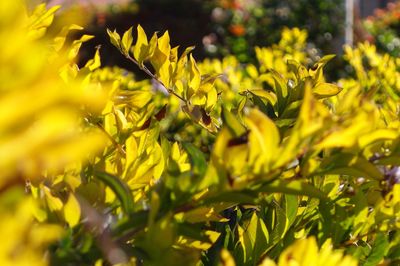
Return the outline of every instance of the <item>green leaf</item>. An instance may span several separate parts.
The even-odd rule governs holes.
[[[121,44],[123,53],[126,55],[128,55],[133,42],[132,31],[132,27],[130,27],[123,35]]]
[[[149,217],[149,212],[147,211],[141,211],[139,212],[132,213],[127,217],[122,218],[115,226],[114,226],[112,231],[114,236],[122,236],[126,234],[128,234],[127,235],[140,229],[143,229],[148,221]]]
[[[208,197],[208,198],[204,200],[203,204],[207,205],[209,204],[216,203],[220,203],[224,202],[228,203],[245,204],[254,204],[257,200],[257,199],[254,195],[254,191],[242,191],[240,192],[228,191],[226,192],[221,192],[214,196]]]
[[[273,245],[277,243],[282,240],[288,229],[288,218],[287,218],[284,210],[279,204],[274,201],[273,200],[275,218],[275,222],[271,235],[271,244]]]
[[[380,180],[384,177],[377,167],[366,159],[353,154],[345,153],[338,153],[326,158],[322,161],[320,166],[316,172],[311,175],[337,174],[348,175],[355,177],[362,177]]]
[[[283,76],[279,73],[273,69],[269,69],[269,71],[272,75],[272,76],[275,81],[275,88],[274,88],[278,99],[277,102],[278,112],[280,115],[283,111],[286,105],[288,94],[288,88],[285,80]]]
[[[253,89],[248,91],[254,95],[256,95],[261,98],[266,100],[267,101],[273,106],[275,105],[277,101],[277,97],[273,92],[264,90],[262,89]]]
[[[188,223],[193,223],[212,222],[210,221],[219,222],[226,222],[230,220],[218,214],[222,211],[232,206],[232,204],[217,203],[210,205],[206,206],[202,206],[191,210],[179,213],[175,215],[175,218],[181,221],[190,222]]]
[[[257,216],[256,212],[253,212],[249,225],[248,225],[246,233],[247,233],[251,243],[253,251],[252,258],[254,263],[256,263],[264,253],[269,243],[269,233],[265,224],[263,220]]]
[[[390,155],[392,156],[388,156],[377,159],[376,164],[381,165],[387,165],[396,166],[400,165],[400,156],[394,155]]]
[[[384,233],[379,233],[376,238],[373,245],[372,249],[364,264],[364,266],[374,266],[379,264],[386,255],[388,253],[389,247],[389,242],[387,238]]]
[[[183,143],[182,144],[183,148],[185,149],[189,156],[193,169],[194,174],[198,175],[201,177],[203,177],[207,169],[207,162],[203,153],[196,147],[192,144],[187,142]]]
[[[117,177],[105,172],[95,171],[94,176],[110,187],[120,201],[121,203],[122,208],[126,214],[128,214],[133,213],[134,209],[133,210],[134,204],[134,203],[131,192],[129,188],[126,184],[126,183]]]
[[[235,137],[239,137],[246,133],[246,129],[230,111],[223,107],[222,112],[222,117],[224,124],[225,125],[226,125],[233,135]]]
[[[262,98],[255,94],[250,91],[251,96],[252,94],[251,98],[255,106],[257,107],[265,114],[270,118],[275,119],[276,117],[274,109],[272,105],[268,101],[264,102],[262,99]]]
[[[295,195],[286,194],[282,197],[284,198],[283,203],[283,209],[285,210],[287,218],[288,218],[289,226],[293,223],[297,215],[298,207],[298,197]]]
[[[327,199],[326,195],[321,191],[315,187],[308,183],[301,181],[297,180],[291,181],[281,180],[277,180],[262,186],[256,189],[257,192],[282,193],[298,195],[304,195],[321,199]]]

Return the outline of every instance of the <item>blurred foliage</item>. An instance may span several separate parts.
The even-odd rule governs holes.
[[[82,29],[76,25],[65,25],[56,36],[46,36],[46,30],[52,23],[55,13],[60,7],[47,8],[44,4],[38,6],[28,15],[22,1],[1,1],[0,6],[0,93],[0,198],[1,228],[2,234],[7,240],[2,243],[0,250],[0,265],[45,265],[43,258],[46,245],[62,237],[62,224],[54,225],[52,220],[46,220],[47,213],[39,207],[42,205],[22,191],[24,187],[29,191],[40,187],[40,193],[35,194],[37,198],[45,199],[51,210],[64,210],[69,213],[68,209],[72,204],[66,204],[64,208],[62,200],[54,197],[49,187],[50,183],[60,183],[60,179],[54,177],[72,167],[78,170],[80,164],[88,159],[89,154],[99,150],[103,147],[105,139],[100,131],[87,125],[82,117],[92,113],[99,113],[104,108],[105,96],[98,84],[90,80],[91,71],[100,66],[98,61],[89,62],[85,68],[79,69],[74,62],[81,44],[93,37],[84,35],[79,39],[67,43],[66,38],[69,31]],[[68,196],[69,189],[61,192]],[[68,221],[70,215],[65,215]]]
[[[369,17],[364,21],[364,25],[366,29],[372,36],[371,41],[375,42],[377,47],[384,52],[386,52],[395,57],[400,57],[400,2],[398,1],[393,3],[389,3],[386,9],[377,9],[374,14],[375,15]]]
[[[83,28],[60,18],[52,24],[57,7],[48,9],[43,4],[28,13],[20,1],[2,1],[0,5],[0,77],[3,82],[0,86],[0,171],[0,230],[8,239],[0,247],[1,265],[220,265],[341,265],[397,265],[400,260],[400,114],[400,59],[376,52],[376,47],[367,43],[345,48],[345,57],[354,73],[334,83],[325,80],[324,69],[335,56],[311,57],[307,52],[307,30],[284,28],[278,42],[270,46],[255,47],[255,62],[244,64],[235,56],[197,61],[192,54],[194,47],[182,48],[172,45],[168,31],[149,34],[139,25],[125,31],[107,30],[110,41],[128,62],[149,77],[140,81],[132,72],[116,67],[102,67],[99,46],[90,60],[79,67],[76,62],[80,46],[93,37],[69,33]],[[50,27],[65,24],[59,30]]]
[[[286,27],[298,27],[308,31],[310,37],[308,49],[315,56],[317,52],[330,53],[338,50],[344,30],[344,14],[343,1],[339,0],[332,1],[320,0],[300,0],[286,0],[282,1],[268,0],[213,0],[212,16],[213,26],[215,34],[211,34],[205,39],[206,43],[205,48],[211,54],[223,54],[221,55],[234,54],[242,62],[253,62],[254,57],[253,46],[264,46],[271,45],[278,42],[280,37],[280,32]]]

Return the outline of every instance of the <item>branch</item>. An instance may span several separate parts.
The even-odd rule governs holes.
[[[169,93],[180,99],[181,101],[186,102],[186,100],[182,97],[176,93],[170,88],[169,88],[154,74],[144,65],[143,66],[141,65],[133,58],[128,54],[126,54],[125,57],[129,60],[134,63],[143,71],[149,76],[156,81],[165,88],[167,89],[168,93]]]

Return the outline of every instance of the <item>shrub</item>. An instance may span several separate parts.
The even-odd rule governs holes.
[[[369,34],[371,34],[372,40],[369,40],[375,42],[377,47],[381,50],[390,54],[395,57],[398,57],[400,54],[400,26],[399,22],[400,14],[400,2],[388,3],[388,8],[384,9],[377,9],[373,16],[369,17],[364,21],[364,25]]]
[[[100,67],[100,54],[97,50],[93,59],[80,68],[74,62],[80,46],[89,36],[69,41],[67,31],[81,27],[68,25],[58,35],[44,34],[52,21],[56,7],[48,10],[42,4],[27,18],[23,6],[16,1],[1,4],[2,20],[0,57],[2,61],[0,75],[4,83],[0,95],[1,131],[0,145],[2,180],[0,196],[1,229],[12,241],[0,250],[2,264],[47,264],[43,257],[47,246],[47,261],[56,265],[304,265],[373,265],[399,262],[400,193],[399,174],[399,59],[376,53],[374,46],[366,44],[346,49],[346,58],[354,69],[355,76],[345,78],[336,83],[328,83],[324,77],[324,67],[334,56],[323,56],[309,68],[303,65],[311,60],[304,51],[306,32],[297,29],[285,30],[278,45],[256,48],[257,64],[242,64],[233,56],[196,63],[190,46],[179,53],[179,47],[171,47],[169,32],[148,36],[140,26],[122,33],[108,30],[111,43],[129,60],[150,78],[138,82],[134,75],[123,69]],[[22,21],[14,29],[14,21]]]
[[[307,30],[310,36],[309,41],[309,51],[314,54],[322,52],[320,51],[331,53],[336,50],[344,31],[344,1],[333,1],[319,0],[307,1],[295,1],[289,0],[281,1],[251,0],[253,1],[233,0],[213,0],[212,23],[216,37],[212,44],[205,47],[210,54],[217,54],[221,55],[234,54],[242,62],[254,62],[254,46],[267,46],[277,43],[280,37],[280,32],[286,27],[299,27],[304,30]]]

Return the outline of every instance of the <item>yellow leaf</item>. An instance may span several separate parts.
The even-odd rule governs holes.
[[[267,259],[264,259],[260,265],[261,266],[276,266],[275,262],[269,258],[265,258]]]
[[[199,92],[194,94],[190,97],[190,100],[191,104],[200,106],[205,104],[207,99],[206,98],[206,94],[202,93],[203,92]]]
[[[229,220],[225,218],[217,212],[221,210],[216,207],[200,207],[183,213],[179,213],[175,216],[177,219],[191,223],[208,222],[212,221],[219,222],[224,222],[229,221]]]
[[[363,148],[370,144],[371,144],[377,141],[388,140],[392,140],[396,139],[399,135],[399,134],[398,130],[392,129],[379,129],[372,132],[370,132],[358,138],[358,141],[359,147]]]
[[[70,49],[68,53],[68,58],[71,60],[73,60],[78,54],[80,48],[83,43],[88,41],[94,38],[94,36],[90,35],[84,35],[78,40],[73,41],[73,42]]]
[[[336,95],[342,90],[342,88],[334,84],[328,83],[319,83],[313,88],[313,92],[314,94],[317,98],[324,98]]]
[[[130,27],[123,35],[121,43],[121,47],[124,53],[124,54],[128,55],[130,49],[133,42],[132,33],[132,27]]]
[[[144,60],[145,60],[148,50],[148,42],[146,34],[143,29],[139,24],[137,27],[137,40],[133,50],[134,57],[138,62],[141,66],[142,65]]]
[[[152,57],[154,53],[158,43],[158,38],[156,33],[155,32],[150,40],[148,48],[147,55],[146,59],[148,59]]]
[[[168,59],[172,62],[176,63],[178,59],[178,52],[179,46],[175,46],[177,47],[172,48],[170,54],[170,58]]]
[[[253,89],[255,90],[250,90],[250,92],[260,97],[261,98],[266,100],[272,104],[270,105],[275,105],[275,104],[277,100],[277,96],[272,92],[261,89]]]
[[[126,174],[126,173],[131,165],[137,158],[138,154],[138,150],[137,143],[134,137],[135,136],[131,136],[126,140],[125,144],[126,148],[126,165],[124,177]]]
[[[259,75],[258,72],[257,68],[254,65],[251,64],[247,65],[246,70],[246,71],[252,79],[256,79],[258,76]]]
[[[54,44],[53,46],[56,51],[60,51],[64,44],[67,38],[68,33],[72,30],[83,30],[83,27],[73,24],[72,25],[64,27],[62,29],[58,35],[54,38]]]
[[[188,66],[190,75],[189,86],[193,91],[194,92],[196,92],[200,86],[201,81],[201,77],[200,72],[192,55],[193,54],[190,54],[190,58]]]
[[[211,111],[213,107],[217,104],[218,96],[217,92],[215,88],[212,88],[207,94],[207,101],[206,106],[205,106],[207,111]]]
[[[45,194],[46,201],[48,206],[51,212],[52,211],[58,211],[62,209],[63,205],[62,201],[58,198],[52,195],[49,188],[43,186],[42,188]]]
[[[234,259],[231,254],[230,254],[228,250],[224,249],[221,252],[221,260],[224,266],[235,266],[236,264]]]
[[[44,4],[40,4],[34,9],[33,14],[29,17],[28,22],[28,35],[31,40],[34,40],[42,37],[45,33],[47,29],[52,23],[54,18],[54,13],[61,7],[59,6],[55,6],[51,8],[48,10],[46,10],[46,5]]]
[[[120,36],[116,31],[115,29],[113,32],[108,29],[107,28],[107,32],[110,38],[111,43],[117,48],[120,50],[121,50],[120,44],[121,40],[121,37]]]
[[[64,217],[66,221],[70,227],[73,227],[79,223],[80,218],[81,214],[81,210],[80,205],[78,201],[75,196],[71,193],[64,207]]]
[[[245,119],[245,121],[250,131],[249,136],[250,147],[249,160],[251,162],[255,162],[255,169],[256,173],[260,168],[262,164],[267,171],[269,170],[269,165],[276,156],[277,152],[279,148],[280,138],[279,132],[277,128],[273,122],[265,115],[260,111],[256,109],[252,109],[249,114]]]
[[[117,126],[119,130],[123,132],[128,129],[128,123],[126,118],[122,112],[123,111],[121,111],[115,108],[114,113],[116,117]]]
[[[207,250],[211,247],[213,243],[217,240],[221,233],[209,230],[208,230],[203,233],[208,237],[209,237],[209,241],[205,241],[195,240],[181,236],[180,236],[178,240],[178,244],[197,249],[206,251]]]
[[[361,113],[355,116],[351,124],[347,126],[343,126],[343,128],[339,128],[338,130],[334,131],[323,139],[318,145],[316,145],[318,149],[324,149],[338,147],[351,147],[356,144],[361,136],[368,133],[371,127],[371,118],[368,117],[368,113]]]
[[[101,61],[100,57],[99,48],[97,48],[93,59],[91,59],[86,63],[85,67],[87,67],[92,71],[100,67],[101,65]]]
[[[171,64],[169,59],[170,57],[171,48],[169,43],[170,41],[169,35],[168,31],[166,31],[163,36],[158,39],[157,47],[156,48],[153,55],[150,60],[150,61],[156,72],[156,74],[160,81],[167,87],[169,86],[169,82],[171,78],[170,75],[170,71],[172,71],[172,69],[170,69],[170,64]]]
[[[169,59],[171,50],[170,42],[170,38],[169,33],[167,30],[158,40],[158,48],[163,54],[167,56],[168,60]]]

